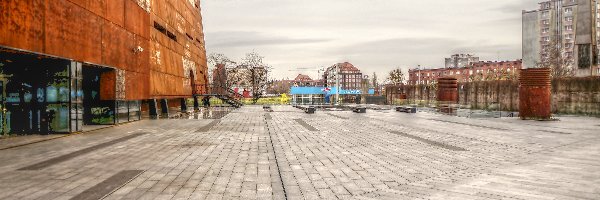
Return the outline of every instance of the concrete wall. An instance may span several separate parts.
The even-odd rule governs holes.
[[[600,77],[575,77],[577,78],[559,79],[552,80],[552,109],[553,113],[564,114],[571,114],[600,116]],[[481,82],[459,83],[459,104],[465,107],[469,107],[473,109],[484,109],[510,111],[519,111],[519,85],[518,81],[483,81]],[[390,86],[386,88],[387,103],[399,103],[429,105],[435,105],[436,93],[437,88],[433,85],[421,85],[417,86],[411,85],[406,85],[402,86]],[[403,101],[398,100],[403,92],[408,98]]]
[[[522,50],[523,64],[523,68],[530,68],[535,67],[540,60],[540,36],[539,17],[537,11],[531,11],[529,12],[523,12],[523,20],[522,29],[523,33],[522,40]]]
[[[600,77],[583,77],[585,78],[562,79],[554,79],[552,85],[552,106],[554,112],[570,114],[579,114],[600,116]]]

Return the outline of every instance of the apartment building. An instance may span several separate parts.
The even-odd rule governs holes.
[[[578,76],[584,76],[597,75],[598,70],[599,58],[598,40],[600,37],[598,30],[600,27],[599,13],[600,1],[594,0],[551,0],[540,2],[538,9],[529,11],[523,11],[523,68],[530,68],[537,67],[539,63],[551,54],[552,49],[558,49],[564,58],[569,59]]]

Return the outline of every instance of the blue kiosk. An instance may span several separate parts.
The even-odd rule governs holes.
[[[292,99],[292,104],[297,105],[326,105],[331,104],[336,101],[335,96],[337,92],[337,88],[333,87],[291,87],[290,92]],[[361,90],[347,90],[341,89],[339,93],[341,99],[347,99],[344,97],[353,96],[372,95],[376,92],[371,87],[365,95]]]

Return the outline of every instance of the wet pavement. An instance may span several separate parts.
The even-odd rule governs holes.
[[[600,199],[600,122],[598,118],[576,117],[561,117],[559,121],[523,121],[513,118],[493,118],[471,119],[421,112],[414,115],[386,110],[357,114],[349,111],[321,112],[311,115],[289,106],[272,106],[274,112],[266,112],[259,106],[247,106],[236,110],[213,110],[174,119],[147,120],[41,142],[0,151],[0,199],[278,199]]]

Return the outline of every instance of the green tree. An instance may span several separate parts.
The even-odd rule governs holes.
[[[405,79],[404,74],[400,68],[398,68],[389,72],[387,80],[389,80],[392,84],[396,85],[403,84]]]

